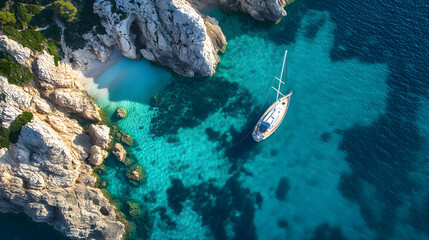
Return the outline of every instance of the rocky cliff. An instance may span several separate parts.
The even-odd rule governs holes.
[[[294,0],[187,0],[194,6],[198,9],[201,10],[217,8],[230,9],[230,10],[239,11],[247,13],[256,19],[261,21],[265,20],[269,20],[276,21],[287,15],[284,9],[285,5],[293,1]]]
[[[184,0],[147,1],[137,0],[133,1],[123,0],[97,0],[94,5],[94,11],[101,17],[103,25],[108,33],[114,40],[116,47],[121,50],[123,55],[132,59],[145,58],[171,68],[176,72],[185,76],[192,76],[196,74],[206,76],[214,74],[216,65],[220,60],[217,54],[226,44],[226,40],[215,19],[205,16],[198,12],[191,4]]]
[[[86,133],[76,120],[70,117],[71,112],[76,116],[95,121],[100,119],[97,107],[78,81],[76,74],[68,65],[61,64],[56,68],[52,57],[45,52],[36,54],[4,36],[0,36],[0,49],[6,51],[15,58],[18,62],[32,66],[36,81],[23,87],[7,83],[8,79],[0,75],[0,92],[2,96],[0,103],[0,119],[2,127],[10,130],[19,115],[24,112],[31,112],[33,116],[31,121],[27,123],[21,128],[19,136],[15,143],[11,142],[9,148],[0,148],[0,212],[24,212],[35,221],[48,223],[71,239],[121,239],[125,231],[125,227],[117,218],[114,207],[109,202],[99,189],[92,187],[97,179],[92,174],[92,169],[85,161],[90,157],[97,160],[95,164],[99,164],[107,154],[100,148],[105,148],[106,135],[110,135],[107,127],[93,127],[98,134]],[[90,152],[95,156],[89,156],[90,148],[98,150]],[[96,138],[103,135],[103,139]],[[11,49],[7,46],[16,46]]]
[[[284,6],[291,0],[268,0],[264,1],[256,0],[165,0],[161,1],[153,0],[144,1],[140,0],[97,0],[94,4],[94,12],[100,16],[107,33],[103,35],[97,34],[93,31],[83,35],[87,42],[86,47],[77,51],[73,51],[63,44],[63,48],[74,61],[74,65],[82,69],[88,69],[92,67],[92,60],[97,59],[103,62],[110,56],[113,47],[118,48],[124,56],[133,59],[145,58],[149,60],[171,68],[178,74],[190,77],[196,74],[206,76],[213,75],[217,64],[220,60],[218,54],[226,45],[226,39],[216,19],[210,17],[200,13],[198,9],[203,9],[209,6],[220,6],[224,8],[248,13],[257,20],[277,20],[287,15]]]
[[[286,16],[286,12],[284,9],[285,5],[292,0],[219,0],[220,5],[226,8],[236,11],[241,11],[250,14],[254,18],[261,21],[264,20],[270,20],[275,21],[282,18],[282,17]]]

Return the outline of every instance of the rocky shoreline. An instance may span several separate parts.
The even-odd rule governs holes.
[[[201,6],[214,5],[233,10],[247,12],[258,20],[277,20],[286,15],[283,7],[287,4],[287,0],[268,0],[263,2],[252,0],[215,0],[187,1],[183,0],[149,1],[97,0],[94,4],[94,12],[98,14],[107,33],[102,35],[89,32],[83,36],[88,42],[83,49],[73,50],[65,45],[63,27],[61,45],[65,53],[65,59],[57,65],[53,56],[43,50],[35,52],[4,35],[0,35],[0,51],[8,53],[15,61],[31,70],[35,80],[20,87],[11,83],[10,79],[0,76],[0,123],[2,128],[11,131],[14,125],[23,114],[31,115],[29,121],[24,123],[19,130],[17,140],[0,149],[0,212],[23,212],[37,222],[46,222],[71,239],[123,239],[126,228],[116,213],[116,209],[95,185],[97,180],[91,166],[99,166],[108,155],[106,150],[111,140],[109,127],[96,124],[102,120],[99,109],[82,85],[82,78],[72,67],[79,70],[87,70],[94,67],[94,59],[103,62],[108,60],[115,48],[120,50],[123,56],[133,59],[144,58],[170,68],[178,74],[190,77],[195,75],[212,76],[220,59],[217,53],[224,50],[227,42],[216,19],[201,13]],[[86,132],[76,119],[84,119],[93,123]],[[124,161],[125,156],[120,146],[115,146],[115,156]]]
[[[244,0],[195,0],[153,1],[97,0],[94,4],[94,12],[101,17],[101,22],[107,33],[104,35],[89,33],[83,36],[88,42],[86,48],[75,51],[64,46],[65,51],[73,60],[73,65],[79,69],[86,70],[93,67],[93,60],[97,59],[101,62],[106,61],[111,54],[114,48],[119,49],[123,56],[132,59],[146,58],[151,61],[170,68],[180,75],[191,77],[195,75],[209,76],[215,74],[215,69],[220,60],[217,52],[225,50],[227,42],[225,37],[215,18],[203,14],[198,10],[203,10],[207,6],[217,6],[226,9],[248,13],[257,20],[278,20],[287,15],[284,6],[291,0],[270,0],[266,1]]]

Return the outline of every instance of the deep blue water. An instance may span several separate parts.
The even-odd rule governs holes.
[[[128,116],[118,122],[119,126],[133,137],[136,142],[131,151],[147,172],[147,183],[140,187],[131,186],[126,180],[123,166],[108,158],[103,179],[108,181],[107,189],[118,202],[137,201],[145,214],[136,223],[139,230],[129,239],[148,238],[146,230],[151,229],[153,239],[429,239],[429,234],[429,29],[429,3],[423,0],[405,1],[335,1],[298,0],[287,7],[288,15],[278,25],[268,22],[258,22],[243,14],[214,11],[206,13],[217,18],[228,40],[227,48],[213,78],[180,79],[168,70],[143,61],[123,59],[86,87],[99,104],[110,115],[119,105],[128,111]],[[294,91],[285,121],[274,135],[258,145],[247,135],[255,122],[285,49],[288,49],[288,80],[283,92]]]

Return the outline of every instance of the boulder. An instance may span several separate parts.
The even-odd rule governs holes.
[[[117,108],[115,113],[116,117],[122,119],[126,117],[127,113],[128,112],[124,109],[120,107],[118,108]]]
[[[127,153],[123,146],[119,143],[116,143],[113,148],[112,150],[112,154],[116,156],[116,157],[119,161],[124,163],[125,162]]]
[[[63,110],[80,116],[86,119],[97,122],[101,120],[99,113],[99,107],[94,102],[90,95],[86,91],[81,84],[77,73],[68,64],[61,63],[57,66],[55,66],[53,56],[44,51],[34,60],[34,71],[38,85],[41,89],[42,95],[50,99],[53,104]]]
[[[265,20],[269,20],[276,21],[287,15],[286,11],[284,9],[285,5],[293,0],[266,0],[262,1],[258,0],[219,0],[222,7],[231,9],[231,10],[244,12],[250,14],[254,18],[261,21]]]
[[[35,54],[28,48],[23,46],[15,41],[10,39],[6,36],[1,34],[0,39],[0,51],[4,51],[11,55],[17,62],[25,66],[30,67],[31,67],[31,62],[30,58]]]
[[[87,130],[87,131],[93,139],[94,143],[103,149],[109,148],[108,147],[112,139],[112,137],[110,135],[110,129],[108,126],[104,125],[99,125],[91,124]]]
[[[108,152],[102,149],[98,146],[97,145],[93,145],[90,149],[90,158],[89,156],[88,162],[93,166],[97,166],[102,164],[104,159],[108,156]]]

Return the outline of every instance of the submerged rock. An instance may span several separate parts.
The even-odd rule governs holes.
[[[122,119],[126,117],[127,113],[128,112],[124,109],[120,107],[118,108],[117,108],[115,113],[116,117]]]
[[[128,170],[127,177],[128,177],[130,182],[133,184],[137,186],[144,182],[145,178],[144,177],[143,168],[140,166],[135,166]]]
[[[127,145],[127,146],[131,146],[133,144],[133,140],[129,135],[125,134],[123,136],[122,134],[121,141],[121,142]]]
[[[112,150],[112,154],[116,156],[116,157],[119,161],[124,163],[125,162],[127,153],[123,146],[119,143],[116,143],[113,148]]]

